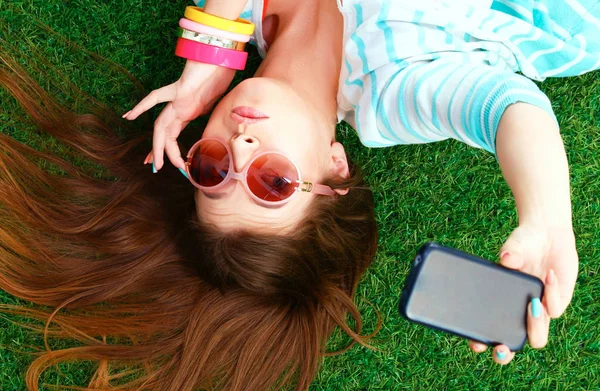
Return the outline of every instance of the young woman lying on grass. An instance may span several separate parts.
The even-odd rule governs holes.
[[[534,300],[528,312],[529,344],[537,349],[547,344],[550,319],[562,315],[571,300],[579,266],[572,226],[568,165],[559,131],[549,100],[530,79],[577,75],[600,68],[600,1],[540,1],[531,9],[531,2],[515,0],[491,1],[403,1],[365,0],[288,2],[284,1],[206,1],[204,12],[233,20],[243,12],[256,23],[258,51],[265,57],[255,76],[240,83],[220,101],[212,113],[198,149],[186,164],[175,140],[189,121],[207,110],[229,84],[234,72],[222,67],[188,60],[180,80],[153,92],[123,117],[131,120],[158,103],[169,102],[155,123],[153,149],[144,163],[152,163],[154,171],[162,169],[164,154],[200,188],[195,194],[199,219],[224,235],[242,235],[246,232],[277,235],[287,241],[315,210],[314,202],[341,202],[359,190],[339,185],[331,201],[326,196],[307,193],[292,198],[294,187],[282,165],[276,181],[268,180],[276,199],[291,197],[285,204],[261,203],[243,179],[231,181],[232,171],[239,174],[252,167],[255,156],[275,150],[289,156],[299,167],[304,179],[319,183],[353,178],[342,145],[335,141],[335,125],[343,119],[355,128],[363,144],[372,147],[429,142],[452,138],[495,153],[505,178],[514,195],[520,222],[499,252],[502,265],[537,276],[545,282],[544,301]],[[503,344],[494,348],[494,361],[504,365],[515,356]],[[471,341],[473,351],[482,352],[487,347]],[[208,161],[215,153],[226,162]],[[353,206],[343,212],[353,214]]]
[[[371,147],[426,142],[454,138],[495,153],[516,201],[520,223],[500,249],[501,264],[540,277],[546,284],[543,302],[534,300],[528,310],[529,343],[539,349],[547,343],[550,318],[561,316],[571,300],[578,266],[571,216],[568,167],[558,126],[547,98],[529,79],[582,74],[600,67],[600,8],[597,1],[542,1],[532,9],[526,1],[396,1],[372,0],[320,1],[206,0],[204,12],[190,11],[177,49],[181,56],[199,56],[199,51],[181,49],[187,39],[210,35],[205,28],[219,17],[217,24],[228,26],[242,14],[255,23],[254,39],[264,59],[255,76],[240,83],[216,105],[201,139],[183,160],[176,139],[190,121],[209,110],[232,82],[234,69],[189,59],[178,82],[155,91],[123,117],[131,121],[158,103],[169,102],[155,123],[153,149],[146,159],[155,172],[164,168],[164,155],[193,182],[187,192],[143,175],[128,159],[136,143],[122,144],[107,125],[112,119],[76,116],[56,104],[5,58],[0,80],[29,113],[37,127],[69,145],[85,157],[106,167],[118,180],[110,181],[88,176],[56,156],[32,151],[3,135],[0,159],[1,221],[0,287],[19,298],[70,311],[53,314],[54,335],[74,337],[88,345],[43,355],[34,362],[27,376],[28,388],[36,390],[39,373],[54,362],[75,359],[100,360],[101,368],[91,384],[98,389],[109,389],[106,363],[143,364],[140,377],[119,389],[188,390],[200,389],[268,390],[292,383],[297,390],[307,389],[315,374],[327,340],[336,325],[362,344],[360,316],[352,300],[357,283],[375,255],[377,236],[371,195],[356,167],[347,161],[343,146],[335,140],[335,125],[343,119],[352,124],[364,144]],[[243,31],[212,32],[217,38],[207,44],[241,46]],[[49,175],[32,163],[42,157],[61,168],[65,176]],[[494,348],[493,359],[503,365],[515,355],[502,345]],[[10,311],[46,321],[47,312],[11,306]],[[356,319],[355,331],[346,324],[347,313]],[[116,337],[108,345],[90,337]],[[472,350],[482,352],[486,347],[471,341]]]

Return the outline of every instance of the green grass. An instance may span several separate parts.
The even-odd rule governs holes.
[[[383,327],[375,340],[376,352],[358,346],[343,355],[326,359],[310,390],[600,390],[600,279],[599,275],[600,213],[600,72],[576,78],[545,81],[541,86],[551,99],[561,126],[571,168],[574,220],[581,266],[573,302],[564,316],[552,322],[549,346],[539,351],[526,347],[506,368],[495,365],[489,355],[473,355],[463,340],[407,323],[397,313],[398,298],[414,252],[424,242],[434,240],[489,259],[496,259],[498,250],[517,222],[514,203],[494,156],[454,141],[418,146],[400,146],[384,149],[368,149],[361,146],[352,129],[341,127],[338,136],[354,159],[361,164],[375,193],[381,238],[378,256],[360,284],[357,299],[369,331],[376,324],[376,314],[366,301],[372,303],[382,317]],[[32,18],[37,18],[66,38],[124,67],[137,77],[148,91],[176,80],[184,63],[172,54],[175,41],[172,32],[183,12],[186,1],[115,0],[109,1],[74,0],[66,1],[0,0],[0,33],[22,51],[20,62],[46,67],[26,52],[33,46],[74,84],[120,113],[127,111],[138,99],[132,84],[106,65],[91,61],[88,56],[42,31]],[[23,376],[31,358],[3,348],[0,352],[0,390],[25,390]],[[88,362],[60,365],[64,378],[52,369],[42,376],[42,383],[55,384],[86,385],[93,368]],[[0,345],[25,351],[28,345],[41,346],[41,337],[13,325],[4,316],[0,321]],[[59,148],[50,140],[40,138],[18,124],[11,115],[0,114],[0,130],[39,148]],[[1,112],[10,113],[16,108],[4,92],[0,92]],[[44,85],[58,74],[40,72],[36,77]],[[0,292],[0,301],[13,304],[17,300]],[[68,101],[68,94],[53,90]]]

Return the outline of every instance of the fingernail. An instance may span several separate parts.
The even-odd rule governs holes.
[[[154,174],[158,172],[157,171],[155,167],[155,165],[156,164],[152,163],[152,169]]]
[[[533,298],[531,304],[531,309],[532,315],[534,318],[538,318],[541,316],[541,312],[542,308],[541,307],[541,303],[539,298]]]
[[[131,113],[132,110],[129,111],[122,116],[122,118],[128,117],[126,116],[130,113]]]
[[[506,357],[506,352],[498,350],[496,352],[496,357],[500,360],[504,360]]]
[[[500,256],[501,259],[503,259],[511,254],[507,251],[503,251]]]
[[[556,276],[553,270],[551,269],[548,274],[546,280],[546,284],[551,285],[556,283]]]
[[[182,174],[183,175],[188,179],[189,179],[187,174],[183,169],[179,168],[179,170]]]

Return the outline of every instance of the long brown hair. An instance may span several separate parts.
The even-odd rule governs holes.
[[[361,317],[352,299],[360,277],[374,257],[377,239],[372,197],[356,167],[347,181],[329,181],[332,186],[353,188],[345,197],[316,197],[310,212],[293,235],[272,237],[248,232],[221,233],[197,220],[192,187],[173,169],[165,168],[156,176],[140,163],[148,135],[127,141],[117,135],[115,129],[123,125],[114,114],[96,108],[96,114],[75,114],[56,101],[6,55],[0,54],[0,84],[14,97],[38,132],[50,135],[65,146],[62,157],[55,153],[38,151],[0,133],[0,289],[39,306],[0,305],[0,311],[45,322],[45,328],[30,323],[22,325],[43,333],[46,349],[37,353],[25,376],[28,390],[37,390],[40,373],[56,363],[73,360],[92,360],[99,365],[86,390],[269,390],[291,385],[297,390],[306,390],[315,375],[329,337],[337,325],[356,342],[366,344],[361,332]],[[47,342],[49,336],[80,341],[82,346],[51,351]],[[84,169],[70,163],[72,159],[92,162]],[[347,323],[347,314],[354,318],[353,328]]]

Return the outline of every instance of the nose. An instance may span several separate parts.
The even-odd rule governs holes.
[[[260,144],[258,139],[252,136],[243,133],[241,134],[237,134],[232,137],[230,141],[230,146],[232,151],[234,167],[236,172],[241,172],[255,152],[259,148]]]

